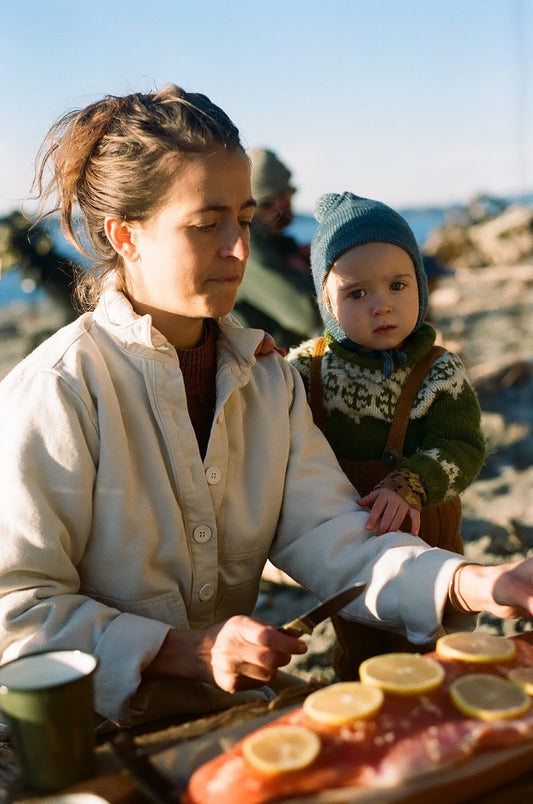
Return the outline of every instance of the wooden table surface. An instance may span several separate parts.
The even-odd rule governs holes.
[[[427,777],[428,786],[419,790],[417,784],[405,798],[397,789],[376,799],[374,794],[368,794],[370,802],[412,804],[452,804],[522,804],[533,799],[533,741],[525,746],[475,757],[476,771],[469,775],[467,763],[442,774],[443,782],[434,786],[435,773]],[[136,743],[161,771],[164,767],[158,760],[166,755],[182,756],[195,741],[209,739],[205,736],[220,733],[236,727],[246,729],[246,722],[251,721],[250,729],[255,727],[254,721],[265,717],[265,704],[238,706],[234,710],[182,723],[151,724],[149,729],[134,729],[130,731]],[[139,787],[114,753],[104,735],[99,740],[96,752],[96,771],[94,777],[59,792],[64,793],[92,793],[110,804],[144,804],[151,800]],[[33,794],[19,784],[10,789],[7,797],[0,792],[0,802],[23,804],[54,804],[61,801],[58,793],[52,798]],[[318,685],[312,683],[288,691],[280,698],[268,705],[269,712],[266,716],[270,718],[278,717],[279,711],[297,703]],[[520,636],[533,644],[533,632]],[[364,804],[367,794],[358,795],[355,800]],[[75,804],[76,799],[70,799],[68,804]],[[86,804],[80,796],[78,804]],[[320,799],[327,804],[328,797]]]
[[[499,768],[488,769],[479,773],[473,779],[443,787],[424,789],[399,796],[396,790],[389,802],[400,802],[404,804],[446,804],[522,804],[527,801],[533,801],[533,742],[527,759],[520,775],[515,776],[514,769],[505,771],[502,777]],[[111,750],[107,743],[97,747],[95,777],[61,791],[60,794],[90,793],[111,804],[145,804],[153,800],[144,793]],[[173,728],[152,732],[147,743],[140,736],[135,740],[139,745],[143,745],[148,754],[156,760],[159,748],[166,746],[167,750],[175,744],[172,737]],[[59,792],[52,798],[33,794],[20,785],[5,801],[21,804],[60,804]],[[382,804],[388,803],[390,798],[375,798],[375,793],[370,800],[373,804],[377,800]],[[70,798],[67,804],[76,804],[76,799]],[[96,804],[95,800],[87,800],[87,804]],[[364,796],[356,800],[364,804]],[[86,804],[80,796],[79,804]]]
[[[140,790],[127,771],[119,768],[118,762],[113,768],[108,758],[104,768],[100,768],[97,776],[90,780],[70,787],[60,793],[90,793],[99,797],[110,804],[146,804],[152,800]],[[446,796],[447,804],[458,804],[462,802],[466,804],[524,804],[529,801],[533,801],[533,770],[527,774],[481,794],[464,798],[460,792]],[[8,800],[20,804],[59,804],[60,799],[34,795],[20,787],[18,794]],[[431,796],[431,804],[436,804],[435,798]],[[74,797],[70,804],[75,804]],[[80,804],[85,804],[80,797]]]

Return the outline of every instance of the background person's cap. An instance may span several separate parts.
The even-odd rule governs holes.
[[[285,192],[289,189],[293,189],[290,183],[291,171],[281,162],[273,151],[261,148],[249,150],[248,154],[251,164],[251,177],[252,193],[258,204],[262,204]]]

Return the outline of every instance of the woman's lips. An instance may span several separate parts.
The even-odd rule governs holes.
[[[212,277],[210,280],[211,282],[223,284],[240,284],[241,280],[241,275],[232,275],[230,276],[222,276]]]

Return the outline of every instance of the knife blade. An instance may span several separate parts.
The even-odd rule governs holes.
[[[361,594],[366,585],[363,581],[350,586],[293,620],[281,626],[279,630],[287,632],[295,636],[300,636],[303,634],[311,634],[315,626],[344,607]]]

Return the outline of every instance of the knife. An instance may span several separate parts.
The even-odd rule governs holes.
[[[300,636],[303,634],[311,634],[315,626],[344,607],[362,593],[366,585],[364,582],[359,582],[346,588],[319,605],[313,608],[304,614],[280,627],[279,630],[287,632],[294,636]]]

